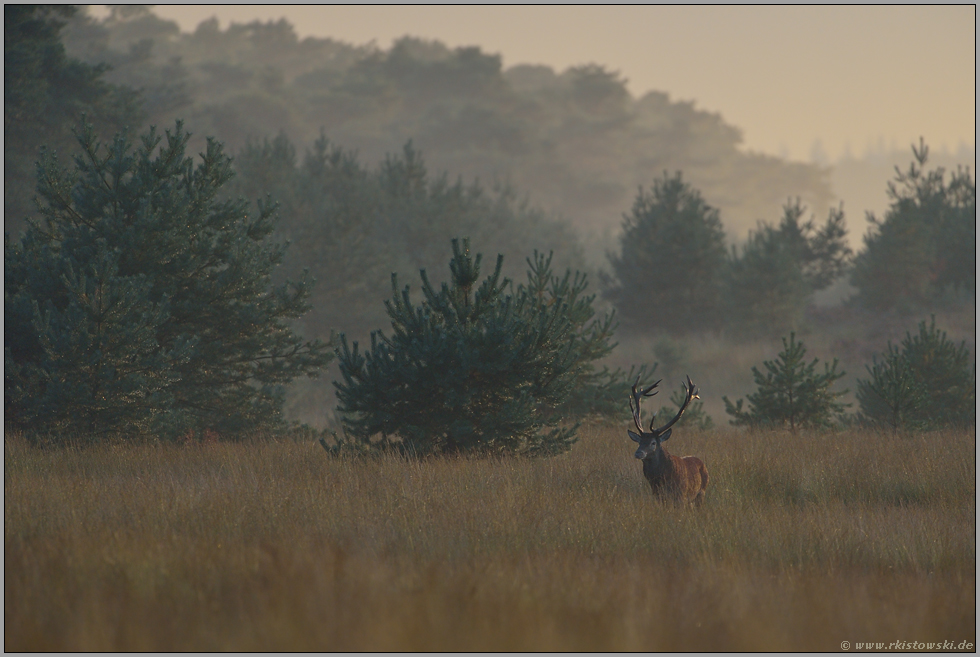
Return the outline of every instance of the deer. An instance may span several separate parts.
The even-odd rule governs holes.
[[[643,431],[640,416],[640,402],[643,397],[653,397],[658,391],[659,380],[646,388],[637,389],[639,379],[633,384],[629,403],[638,433],[628,430],[629,437],[640,445],[635,452],[635,458],[642,460],[642,471],[650,486],[655,499],[681,504],[693,504],[698,507],[702,504],[709,478],[706,466],[700,458],[693,456],[678,457],[669,454],[663,445],[671,436],[672,426],[678,421],[693,399],[700,399],[697,389],[688,375],[685,386],[685,399],[675,417],[660,428],[654,428],[656,412],[651,420],[649,432]]]

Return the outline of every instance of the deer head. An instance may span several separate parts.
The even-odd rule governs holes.
[[[632,387],[630,402],[634,423],[639,433],[628,430],[630,438],[639,444],[635,454],[636,459],[658,461],[665,457],[662,445],[671,435],[672,427],[679,419],[693,399],[699,399],[698,391],[689,376],[685,385],[686,391],[685,399],[678,412],[672,419],[660,428],[655,428],[656,412],[651,419],[649,431],[644,431],[641,424],[640,415],[640,402],[643,397],[650,397],[658,393],[656,387],[660,384],[659,380],[648,387],[637,390],[638,380]]]

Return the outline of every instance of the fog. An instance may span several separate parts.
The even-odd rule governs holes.
[[[760,220],[773,221],[787,195],[802,195],[821,216],[828,206],[844,202],[852,248],[859,249],[868,210],[880,216],[887,206],[885,182],[912,158],[909,146],[923,137],[931,147],[932,161],[953,170],[958,165],[973,165],[975,158],[975,8],[971,6],[913,7],[358,7],[357,6],[154,6],[153,13],[189,33],[212,16],[224,31],[233,23],[286,20],[298,40],[328,39],[366,49],[389,49],[398,38],[412,36],[452,48],[476,46],[485,54],[499,57],[505,73],[545,66],[556,74],[592,62],[616,74],[635,101],[654,91],[718,119],[735,132],[737,150],[822,167],[825,189],[771,190],[766,201],[740,203],[721,190],[707,200],[721,208],[727,231],[738,240]],[[609,244],[638,184],[648,184],[657,167],[643,167],[630,177],[600,175],[599,193],[615,197],[589,213],[578,199],[565,204],[566,186],[550,191],[526,177],[523,167],[443,156],[441,144],[420,134],[399,133],[390,139],[369,141],[345,128],[337,118],[322,114],[310,121],[306,131],[297,131],[287,120],[249,128],[271,136],[281,130],[300,142],[309,141],[320,127],[342,145],[359,150],[366,162],[375,162],[410,136],[421,146],[431,166],[465,176],[508,177],[536,202],[572,221],[583,233]],[[702,188],[711,184],[688,163],[662,158],[657,163],[667,169],[681,168]],[[88,13],[101,19],[109,16],[106,6],[91,6]],[[230,132],[221,136],[233,147],[239,146],[243,136]]]
[[[594,61],[622,74],[635,97],[654,90],[668,92],[673,98],[694,101],[699,108],[718,113],[744,133],[744,148],[807,162],[818,139],[832,161],[852,151],[879,150],[880,141],[903,151],[921,135],[934,147],[957,151],[961,144],[975,145],[975,6],[678,7],[484,7],[240,6],[156,6],[158,16],[176,21],[184,31],[192,31],[201,21],[215,15],[223,28],[231,22],[288,19],[299,37],[326,37],[354,44],[374,43],[384,49],[404,35],[440,41],[450,47],[473,46],[501,56],[505,67],[536,63],[560,70]]]
[[[292,241],[281,275],[291,277],[308,268],[318,283],[300,330],[327,340],[335,329],[365,339],[369,331],[387,325],[383,301],[391,292],[391,272],[415,285],[420,268],[445,281],[450,238],[468,236],[489,263],[498,252],[505,256],[505,276],[523,280],[527,255],[554,250],[556,267],[585,270],[602,311],[613,308],[606,279],[612,254],[621,253],[624,221],[643,190],[678,172],[718,215],[724,236],[721,259],[734,254],[783,219],[785,205],[798,199],[817,228],[843,206],[844,240],[857,255],[865,248],[866,212],[882,217],[889,206],[888,183],[913,160],[911,145],[923,138],[930,148],[928,168],[975,167],[975,9],[971,7],[613,7],[112,7],[92,7],[72,18],[60,34],[68,55],[92,65],[108,65],[102,80],[137,97],[137,115],[110,104],[102,137],[111,138],[110,119],[167,129],[179,118],[193,135],[188,153],[200,153],[208,136],[222,142],[238,173],[222,192],[252,202],[269,194],[281,203],[277,239]],[[881,314],[842,304],[856,292],[845,266],[831,285],[800,288],[777,303],[760,299],[791,278],[780,275],[774,258],[762,258],[752,283],[727,282],[712,323],[695,317],[680,343],[661,344],[658,325],[634,321],[610,365],[623,368],[681,353],[684,367],[699,372],[718,415],[721,394],[741,395],[752,370],[791,328],[808,333],[824,359],[840,357],[853,378],[872,357],[938,307],[943,325],[974,344],[973,287],[961,288],[975,254],[958,258],[954,291],[928,289],[911,305]],[[18,150],[9,147],[16,124],[8,130],[7,164],[16,150],[19,179],[7,174],[5,226],[15,236],[32,209],[33,163],[42,141],[69,162],[73,142],[66,117],[57,130],[24,131]],[[755,346],[732,349],[733,313],[752,314],[754,306],[734,300],[743,289],[760,295]],[[690,250],[665,259],[657,251],[643,275],[663,290],[673,286]],[[322,423],[332,407],[326,382],[301,406],[315,410],[298,414]],[[615,306],[621,316],[678,312],[646,298]],[[918,270],[901,266],[915,280],[934,280],[924,253]],[[321,165],[306,166],[321,137]],[[705,288],[702,272],[694,270],[686,279]],[[759,319],[778,310],[780,322]]]

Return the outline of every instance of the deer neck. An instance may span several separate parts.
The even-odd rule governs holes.
[[[642,461],[643,467],[643,473],[646,479],[651,480],[657,480],[665,478],[673,471],[673,465],[667,450],[661,445],[658,449]]]

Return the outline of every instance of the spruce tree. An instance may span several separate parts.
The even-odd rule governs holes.
[[[199,164],[184,155],[188,136],[179,122],[163,141],[152,128],[134,150],[121,134],[105,149],[88,125],[78,135],[82,153],[71,171],[61,171],[54,156],[47,155],[38,166],[39,209],[44,221],[33,221],[21,243],[5,242],[5,421],[28,430],[87,435],[152,433],[167,436],[209,430],[227,436],[244,430],[275,428],[281,421],[283,386],[299,374],[315,375],[330,357],[325,344],[303,341],[287,324],[307,311],[308,279],[272,287],[271,275],[283,257],[284,247],[267,240],[275,225],[275,204],[262,204],[252,213],[244,200],[218,200],[218,191],[233,173],[219,143],[210,140]]]
[[[807,364],[804,359],[806,350],[802,342],[795,341],[795,333],[791,333],[789,340],[783,338],[784,349],[774,361],[764,361],[765,375],[756,367],[751,368],[758,388],[756,392],[746,395],[750,406],[743,410],[743,400],[739,399],[736,404],[732,404],[727,397],[723,397],[727,413],[733,416],[732,424],[760,427],[788,427],[793,433],[804,427],[828,427],[832,422],[833,416],[841,414],[848,405],[835,401],[848,391],[832,392],[830,388],[834,382],[843,377],[845,373],[836,371],[838,363],[836,359],[830,364],[824,363],[824,373],[816,373],[817,358]]]
[[[551,272],[551,257],[537,253],[530,259],[527,283],[516,286],[500,275],[504,256],[498,256],[494,271],[479,284],[482,255],[471,256],[468,240],[452,240],[451,282],[436,290],[421,271],[423,300],[420,306],[413,305],[408,286],[399,291],[397,276],[392,274],[392,299],[384,302],[392,325],[392,333],[372,332],[370,350],[361,351],[356,341],[351,347],[343,334],[338,352],[342,381],[335,382],[345,431],[335,449],[393,448],[413,455],[471,452],[479,453],[550,454],[567,450],[575,440],[575,426],[568,427],[559,408],[577,386],[589,384],[593,361],[609,353],[613,322],[611,314],[595,320],[585,275],[567,273],[561,278]]]

